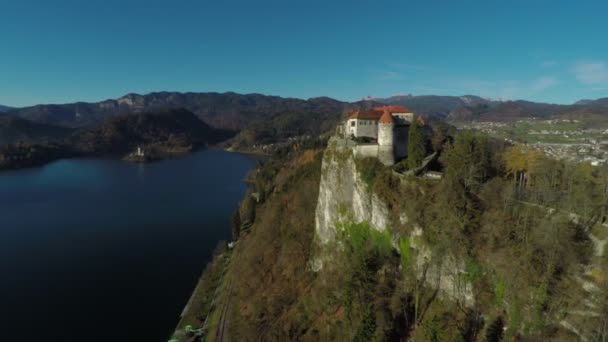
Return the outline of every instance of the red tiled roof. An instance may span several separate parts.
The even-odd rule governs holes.
[[[394,123],[394,119],[393,119],[392,115],[388,109],[384,109],[384,113],[382,115],[379,120],[380,123]]]
[[[392,114],[397,113],[413,113],[408,109],[401,106],[384,106],[380,107],[376,107],[370,110],[358,110],[352,113],[348,117],[348,119],[371,120],[375,121],[379,120],[388,112],[391,121],[384,121],[387,122],[394,122],[394,119],[392,118]],[[384,120],[389,120],[388,118]]]
[[[382,112],[373,110],[361,111],[360,110],[354,112],[349,115],[349,119],[372,120],[377,120],[382,116]]]

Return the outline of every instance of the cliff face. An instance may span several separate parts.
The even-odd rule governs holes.
[[[327,244],[334,241],[336,236],[336,225],[352,222],[369,222],[372,228],[382,232],[389,227],[388,212],[386,204],[382,202],[360,178],[354,159],[350,154],[344,140],[340,139],[332,139],[322,162],[322,175],[320,183],[317,207],[315,213],[316,233],[321,244]]]
[[[407,247],[414,256],[413,266],[417,277],[427,285],[439,290],[441,296],[461,302],[468,306],[474,305],[473,287],[466,279],[465,263],[463,259],[452,255],[442,256],[440,262],[436,261],[432,249],[423,242],[424,227],[419,227],[408,223],[408,219],[404,211],[393,215],[389,210],[389,206],[363,179],[347,140],[332,137],[323,158],[318,200],[315,215],[315,232],[320,248],[309,264],[314,272],[322,271],[325,266],[335,260],[334,252],[343,250],[341,238],[344,234],[344,227],[353,224],[363,224],[376,231],[388,235],[395,252],[404,253],[399,247],[399,242],[405,238],[413,242]],[[416,201],[416,198],[402,198],[401,201]]]

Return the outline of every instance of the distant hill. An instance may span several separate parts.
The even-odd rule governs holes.
[[[192,93],[158,92],[145,95],[129,94],[115,100],[108,100],[95,103],[77,103],[57,105],[39,105],[12,110],[9,114],[37,122],[58,125],[66,127],[87,127],[110,117],[123,114],[136,113],[164,108],[183,108],[192,112],[207,123],[217,128],[239,130],[248,127],[253,123],[265,120],[284,113],[299,114],[304,115],[312,113],[331,114],[340,113],[351,104],[327,98],[318,98],[307,100],[252,94],[243,95],[234,93]]]
[[[585,101],[584,104],[565,105],[538,103],[520,100],[518,101],[509,101],[485,105],[481,104],[473,107],[463,107],[449,113],[447,119],[455,121],[469,120],[490,121],[509,121],[532,117],[545,119],[566,117],[571,118],[583,118],[590,115],[599,116],[608,116],[608,105],[603,100],[589,101]]]
[[[587,99],[584,99],[580,100],[574,103],[574,105],[587,105],[593,102],[595,100]]]
[[[165,153],[186,152],[225,140],[233,136],[235,132],[211,127],[202,121],[194,114],[184,109],[161,109],[141,113],[117,115],[104,120],[91,128],[72,129],[31,122],[14,116],[0,117],[0,169],[7,169],[36,166],[61,158],[79,156],[120,155],[122,157],[134,151],[140,146],[145,150],[146,160],[162,159]]]
[[[71,128],[91,128],[103,121],[116,116],[163,110],[170,108],[183,108],[195,114],[206,123],[215,128],[241,132],[235,141],[233,147],[238,148],[246,148],[256,144],[266,144],[278,142],[293,136],[308,135],[317,135],[334,127],[344,116],[345,112],[361,107],[379,106],[380,102],[366,101],[355,103],[342,102],[326,97],[313,98],[306,100],[256,94],[216,93],[191,93],[159,92],[145,95],[129,94],[115,100],[110,100],[94,103],[78,103],[59,105],[40,105],[13,110],[6,114],[41,123],[58,125]]]
[[[80,154],[106,154],[123,153],[132,151],[138,146],[159,149],[165,151],[187,151],[215,143],[228,138],[235,133],[229,131],[213,128],[202,121],[192,113],[184,109],[166,109],[134,114],[120,115],[109,118],[92,128],[79,129],[66,139],[66,144]]]
[[[55,142],[60,142],[70,134],[72,130],[67,128],[44,124],[38,123],[15,117],[7,116],[0,116],[0,145],[7,144],[11,144],[19,142],[30,144],[41,144]]]
[[[422,115],[429,116],[433,116],[443,118],[447,117],[452,111],[462,108],[474,107],[480,105],[493,105],[495,102],[471,95],[459,96],[444,96],[428,95],[416,96],[408,95],[406,96],[395,96],[383,99],[376,99],[376,101],[391,105],[400,105]]]
[[[483,121],[508,121],[534,117],[539,118],[557,118],[566,116],[570,118],[583,117],[590,115],[608,116],[608,98],[593,100],[581,100],[572,105],[563,105],[533,102],[521,100],[511,101],[497,101],[485,99],[474,95],[456,96],[436,96],[432,95],[422,96],[398,96],[375,100],[387,104],[402,105],[421,115],[432,116],[454,121],[478,120]]]
[[[599,98],[601,99],[591,100],[581,100],[575,103],[575,105],[595,106],[596,107],[608,107],[608,98]]]
[[[2,112],[6,112],[10,110],[15,109],[13,108],[8,106],[0,105],[0,113]]]
[[[352,103],[340,101],[326,97],[312,98],[307,100],[257,94],[217,93],[198,93],[157,92],[144,95],[129,94],[119,98],[93,103],[82,102],[58,105],[40,105],[10,110],[6,114],[39,123],[72,128],[93,127],[104,120],[117,116],[162,110],[169,108],[183,108],[193,113],[207,124],[215,128],[232,130],[240,132],[236,140],[236,147],[244,147],[256,144],[267,144],[283,140],[290,137],[302,135],[317,135],[330,129],[345,117],[345,113],[357,108],[368,108],[381,104],[402,105],[421,115],[456,121],[469,120],[506,121],[532,117],[546,118],[567,116],[572,117],[583,115],[608,115],[608,99],[584,100],[572,105],[561,105],[523,101],[495,101],[472,95],[456,96],[438,96],[434,95],[412,96],[397,96],[386,98],[375,98]]]

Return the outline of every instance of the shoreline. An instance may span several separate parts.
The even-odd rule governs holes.
[[[257,158],[266,158],[270,155],[255,152],[240,150],[233,150],[229,148],[222,148],[215,146],[211,147],[206,147],[196,148],[189,151],[166,151],[145,159],[136,159],[132,158],[132,153],[120,154],[116,153],[102,154],[96,153],[88,154],[62,153],[51,158],[46,158],[39,160],[30,159],[30,160],[25,159],[17,160],[13,163],[0,164],[0,175],[4,172],[21,170],[39,168],[60,160],[71,159],[110,159],[135,164],[145,164],[184,157],[197,152],[206,150],[213,151],[223,151],[233,153],[238,153],[251,156]]]
[[[267,153],[238,149],[233,149],[229,147],[227,148],[217,148],[224,151],[232,153],[237,153],[262,158],[266,158],[271,157],[271,154]]]

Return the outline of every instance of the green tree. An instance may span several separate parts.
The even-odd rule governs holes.
[[[492,146],[487,136],[469,132],[463,132],[456,137],[454,144],[449,144],[445,150],[440,160],[445,166],[444,179],[442,183],[442,190],[437,200],[444,205],[438,213],[438,217],[442,217],[443,222],[449,222],[454,226],[459,226],[464,230],[468,230],[479,214],[479,202],[475,194],[479,192],[482,185],[490,179],[494,173],[492,155]]]
[[[408,137],[408,165],[409,169],[413,169],[417,167],[421,164],[424,157],[426,153],[425,144],[421,128],[416,117],[414,117],[411,124],[409,128]]]

